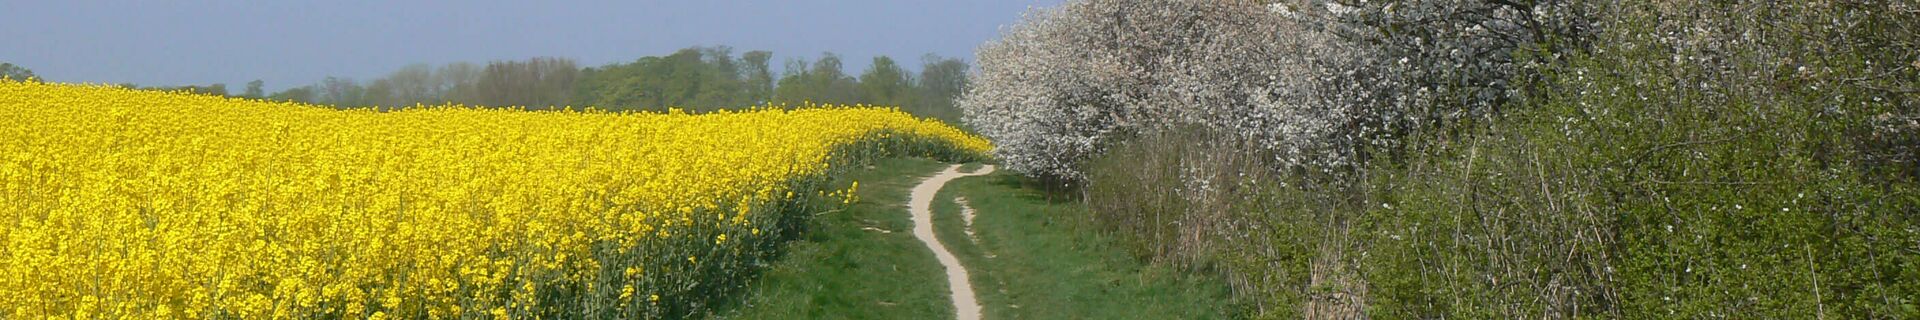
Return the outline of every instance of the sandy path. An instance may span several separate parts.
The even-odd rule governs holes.
[[[948,182],[956,178],[988,174],[994,170],[994,166],[986,165],[971,173],[962,173],[957,170],[961,167],[956,164],[949,167],[941,173],[925,180],[912,190],[909,207],[914,225],[914,236],[927,245],[945,269],[957,318],[963,320],[980,319],[981,307],[978,303],[970,284],[967,272],[954,255],[936,237],[933,230],[930,207],[936,193]]]

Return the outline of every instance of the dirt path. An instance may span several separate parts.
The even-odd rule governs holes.
[[[989,165],[983,166],[974,172],[968,173],[959,172],[960,165],[955,164],[949,167],[941,173],[925,180],[912,190],[909,207],[914,225],[914,236],[927,245],[945,269],[957,318],[963,320],[980,319],[981,307],[978,303],[970,284],[967,272],[957,259],[937,238],[933,230],[930,207],[935,195],[947,182],[960,177],[983,175],[993,171],[994,167]]]

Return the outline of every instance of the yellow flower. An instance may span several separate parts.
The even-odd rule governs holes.
[[[758,250],[730,234],[760,235],[765,221],[783,221],[799,195],[828,193],[812,183],[863,159],[837,159],[847,148],[924,144],[901,148],[928,156],[977,159],[992,151],[987,141],[941,123],[882,108],[813,105],[698,114],[486,109],[454,105],[424,106],[381,111],[100,86],[0,81],[0,184],[0,227],[8,238],[1,248],[0,273],[34,281],[0,281],[10,318],[167,318],[163,313],[190,317],[224,309],[241,318],[325,314],[384,317],[460,316],[462,305],[507,306],[529,310],[581,310],[586,298],[538,306],[546,288],[585,288],[604,283],[630,283],[633,291],[672,295],[686,289],[640,285],[699,275],[690,270],[644,266],[627,253],[602,254],[607,245],[637,252],[719,252]],[[677,234],[715,234],[713,241],[659,241]],[[844,203],[853,203],[857,182],[845,191]],[[496,307],[483,310],[502,318],[508,307]],[[76,293],[115,293],[111,300]],[[623,276],[595,271],[628,270]]]

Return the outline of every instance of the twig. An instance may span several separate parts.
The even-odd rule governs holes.
[[[1904,94],[1920,93],[1920,88],[1896,87],[1886,87],[1870,84],[1866,77],[1861,77],[1859,78],[1850,78],[1842,79],[1843,81],[1859,87],[1875,90],[1884,91],[1889,93]]]
[[[1815,263],[1811,255],[1811,247],[1803,244],[1803,248],[1808,262],[1810,274],[1813,281],[1813,292],[1816,298],[1816,303],[1817,309],[1816,318],[1824,320],[1824,302],[1821,293],[1818,274],[1815,268]]]
[[[1673,143],[1658,146],[1651,148],[1632,158],[1626,159],[1626,164],[1630,165],[1625,175],[1629,180],[1633,177],[1645,159],[1656,153],[1667,149],[1695,145],[1710,144],[1731,141],[1735,138],[1723,138],[1718,139],[1699,141],[1689,141]]]
[[[1784,183],[1779,181],[1765,182],[1741,181],[1667,181],[1655,179],[1650,179],[1637,182],[1638,183],[1668,184],[1683,185],[1775,185]]]

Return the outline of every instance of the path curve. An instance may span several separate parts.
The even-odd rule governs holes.
[[[948,182],[957,178],[982,175],[990,173],[995,169],[990,165],[985,165],[971,173],[962,173],[958,171],[961,166],[955,163],[939,174],[926,179],[912,190],[909,207],[914,225],[914,236],[926,245],[935,255],[937,259],[945,268],[957,319],[964,320],[980,319],[982,308],[978,303],[970,284],[967,272],[957,259],[939,240],[934,234],[930,208],[936,193]]]

